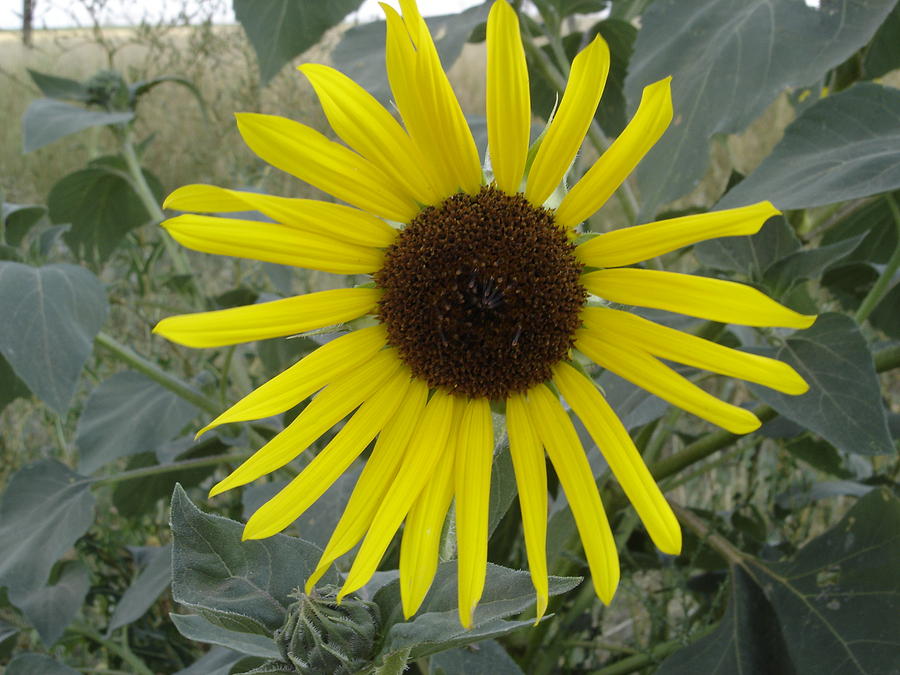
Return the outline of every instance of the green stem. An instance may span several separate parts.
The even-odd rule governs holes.
[[[405,671],[408,663],[411,648],[409,648],[395,653],[387,657],[381,666],[377,667],[372,671],[374,675],[399,675]]]
[[[889,371],[900,367],[900,345],[895,345],[874,353],[873,358],[876,372],[880,373]]]
[[[205,411],[217,416],[221,413],[221,406],[194,389],[179,379],[160,369],[157,365],[141,356],[106,333],[100,331],[95,339],[95,343],[105,348],[135,370],[144,374],[190,403]]]
[[[113,641],[105,638],[92,628],[86,625],[79,623],[73,623],[66,630],[86,637],[102,646],[108,651],[118,656],[131,667],[131,672],[141,675],[154,675],[152,670],[138,657],[128,648],[127,644],[120,645]]]
[[[652,464],[649,469],[657,481],[664,479],[705,458],[719,450],[732,444],[743,436],[723,430],[719,430],[704,435],[677,453]],[[777,412],[769,406],[763,405],[751,411],[764,423],[777,416]]]
[[[670,654],[685,646],[684,640],[677,639],[658,644],[646,652],[628,657],[603,668],[593,671],[590,675],[626,675],[655,664]],[[705,628],[693,636],[696,641],[710,633],[717,627],[713,625]]]
[[[114,475],[91,481],[94,486],[104,486],[169,473],[185,471],[198,468],[241,461],[247,458],[248,454],[245,450],[244,452],[235,452],[183,461],[169,464],[145,467],[122,472]]]
[[[894,252],[878,280],[864,299],[857,312],[855,318],[858,323],[863,323],[877,306],[887,292],[900,263],[900,208],[891,193],[887,193],[885,197],[894,218],[898,238],[898,242]]]
[[[121,137],[121,150],[127,164],[133,188],[153,221],[159,223],[165,220],[165,215],[152,192],[141,167],[132,142],[132,134],[129,127]],[[178,274],[187,276],[191,275],[190,267],[185,256],[168,233],[164,232],[161,236],[166,252]]]

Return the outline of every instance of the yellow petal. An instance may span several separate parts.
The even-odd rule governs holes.
[[[419,207],[399,185],[373,164],[342,145],[329,140],[325,136],[305,125],[282,117],[250,113],[236,114],[239,130],[246,144],[261,158],[270,164],[348,203],[376,215],[399,222],[408,222],[418,213]]]
[[[394,241],[398,232],[382,220],[368,213],[352,207],[317,200],[288,198],[226,189],[210,185],[194,184],[178,188],[164,201],[164,208],[177,210],[216,213],[255,210],[286,226],[362,246],[387,247]]]
[[[386,345],[386,332],[383,325],[379,324],[351,332],[337,338],[320,347],[237,402],[197,433],[198,437],[207,431],[222,424],[264,418],[286,411],[326,385],[367,362]]]
[[[401,545],[399,567],[401,599],[404,618],[409,619],[417,612],[425,598],[434,578],[438,564],[441,534],[448,510],[453,497],[455,455],[449,444],[444,450],[426,489],[422,490],[409,512],[405,522]]]
[[[518,193],[521,184],[528,151],[531,122],[531,110],[528,72],[516,14],[505,0],[499,0],[492,5],[487,24],[487,43],[486,100],[488,143],[492,168],[498,188],[509,194]]]
[[[581,538],[597,595],[606,604],[610,603],[617,587],[620,573],[616,545],[594,480],[592,471],[573,425],[557,399],[544,385],[539,385],[528,391],[527,405],[533,424],[545,447],[567,498]]]
[[[230,256],[342,274],[365,274],[374,272],[383,265],[383,250],[346,243],[336,239],[306,232],[274,223],[186,214],[165,221],[161,224],[179,243],[190,249],[213,254]]]
[[[457,398],[438,390],[433,395],[416,427],[395,480],[381,502],[338,596],[339,599],[365,585],[375,571],[388,545],[415,501],[432,477],[438,462],[446,450]]]
[[[665,553],[675,555],[680,554],[682,543],[681,530],[675,516],[647,468],[627,431],[615,413],[593,383],[567,363],[563,362],[555,367],[554,381],[565,399],[578,416],[606,459],[611,470],[635,508],[656,546]]]
[[[537,599],[535,625],[539,622],[546,611],[549,598],[546,547],[548,508],[546,466],[542,445],[532,426],[524,397],[519,394],[513,394],[507,399],[506,416],[510,447],[517,487],[529,568]]]
[[[805,329],[812,325],[816,317],[800,314],[776,302],[752,287],[733,282],[677,273],[653,270],[624,268],[600,270],[583,275],[581,281],[588,291],[613,302],[665,310],[720,322],[751,326],[772,326]]]
[[[583,310],[582,318],[590,333],[607,334],[611,340],[625,344],[631,344],[658,357],[668,360],[757,383],[788,394],[799,395],[809,390],[808,383],[789,365],[777,360],[729,348],[684,332],[655,323],[630,313],[608,308],[588,307]]]
[[[458,554],[458,605],[461,624],[470,629],[473,622],[473,613],[483,593],[486,575],[491,472],[493,456],[493,432],[489,399],[479,398],[469,400],[462,417],[457,440],[455,480],[456,504],[456,530]]]
[[[410,371],[404,366],[390,378],[369,398],[364,402],[335,436],[288,485],[256,511],[246,524],[242,539],[258,539],[272,536],[287,527],[312,505],[347,469],[357,458],[369,443],[382,429],[394,413],[402,400],[410,381]]]
[[[753,413],[748,410],[726,403],[709,394],[650,355],[636,348],[625,346],[606,336],[580,329],[576,334],[576,348],[596,363],[680,408],[707,420],[736,434],[746,434],[759,428],[760,422]]]
[[[381,295],[379,290],[372,288],[354,288],[324,291],[268,302],[222,310],[169,317],[159,322],[153,331],[176,343],[191,347],[215,347],[297,334],[353,320],[374,310]]]
[[[377,391],[402,365],[394,349],[387,349],[379,352],[360,368],[328,386],[283,430],[210,490],[211,497],[238,486],[243,485],[277,469],[291,461],[329,429]]]
[[[755,234],[769,218],[780,213],[770,202],[762,202],[750,206],[665,220],[622,229],[599,235],[578,246],[574,255],[585,265],[595,267],[616,267],[634,264],[704,240],[720,237]]]
[[[598,35],[573,61],[567,86],[557,111],[544,136],[528,175],[525,196],[533,205],[540,206],[553,193],[567,172],[589,128],[605,85],[610,63],[609,49],[605,41]]]
[[[421,380],[413,379],[399,408],[380,434],[370,457],[366,463],[342,515],[315,569],[306,582],[306,594],[310,593],[317,582],[335,560],[353,548],[365,534],[383,498],[394,481],[411,435],[424,410],[428,393],[428,386]]]
[[[611,145],[563,199],[556,213],[557,222],[567,227],[574,227],[597,211],[624,181],[667,128],[672,118],[672,107],[670,85],[671,78],[666,78],[644,88],[638,110],[623,132]]]
[[[387,18],[386,66],[391,89],[407,130],[423,157],[429,160],[425,168],[433,177],[433,182],[442,200],[461,189],[471,194],[480,190],[482,174],[476,146],[456,97],[444,72],[427,26],[415,8],[405,2],[403,19],[389,6],[382,4]]]
[[[399,123],[375,98],[347,76],[332,68],[319,64],[304,64],[298,68],[308,78],[315,89],[327,118],[334,131],[344,142],[387,174],[410,195],[420,203],[430,205],[440,202],[440,196],[420,168],[423,162],[420,152]]]

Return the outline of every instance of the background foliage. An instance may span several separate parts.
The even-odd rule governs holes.
[[[421,612],[403,622],[396,579],[397,550],[350,607],[368,636],[354,668],[381,672],[462,673],[888,673],[900,662],[900,512],[897,447],[900,430],[900,48],[900,9],[895,0],[536,0],[516,3],[525,32],[536,127],[551,113],[574,54],[598,32],[611,44],[613,61],[606,92],[573,179],[621,132],[645,84],[672,74],[676,120],[627,185],[587,226],[594,231],[768,199],[785,212],[756,235],[707,242],[649,264],[748,282],[799,311],[821,314],[813,328],[795,333],[701,323],[653,312],[654,318],[722,342],[789,361],[810,381],[812,391],[800,397],[684,371],[719,396],[751,408],[766,424],[759,432],[740,438],[683,415],[610,373],[595,373],[678,512],[687,537],[684,554],[674,559],[656,552],[585,434],[583,440],[610,513],[624,567],[620,591],[608,609],[595,600],[565,497],[553,489],[550,519],[551,615],[535,627],[508,448],[500,436],[492,480],[490,570],[473,631],[461,630],[455,612],[455,565],[449,552]],[[255,302],[340,283],[328,275],[183,252],[157,226],[163,194],[192,181],[294,196],[323,196],[258,162],[237,138],[230,113],[239,110],[282,114],[328,130],[310,89],[288,63],[330,61],[387,103],[383,22],[349,25],[359,0],[323,3],[305,0],[233,0],[240,27],[211,25],[217,2],[207,0],[173,24],[143,24],[127,30],[103,27],[103,3],[88,3],[96,21],[89,31],[39,33],[35,50],[24,52],[13,34],[0,34],[3,119],[0,135],[2,206],[0,275],[0,662],[9,674],[294,672],[315,652],[293,618],[313,601],[294,594],[312,568],[359,473],[355,466],[282,536],[240,544],[241,521],[309,461],[309,453],[267,480],[207,503],[206,488],[297,414],[219,429],[194,442],[193,430],[253,387],[315,347],[323,335],[194,352],[151,337],[150,328],[165,315]],[[480,146],[484,150],[484,4],[428,21]],[[345,560],[323,582],[338,584]]]

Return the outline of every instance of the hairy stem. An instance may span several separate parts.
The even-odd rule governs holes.
[[[119,359],[137,371],[147,376],[162,386],[201,409],[216,416],[221,412],[221,406],[179,379],[161,369],[154,363],[141,356],[106,333],[100,331],[95,339],[95,343],[105,348]]]

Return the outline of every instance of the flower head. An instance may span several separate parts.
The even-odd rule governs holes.
[[[632,266],[642,261],[711,237],[754,234],[777,211],[768,203],[628,227],[575,243],[575,229],[604,204],[666,128],[673,114],[668,79],[649,85],[628,127],[569,192],[558,191],[594,117],[609,67],[609,49],[599,36],[575,58],[564,95],[537,148],[528,148],[531,117],[527,68],[516,15],[505,0],[495,1],[487,25],[487,117],[491,176],[485,178],[475,143],[414,0],[401,0],[402,16],[387,5],[387,71],[401,122],[353,81],[329,66],[301,65],[342,145],[298,122],[268,115],[238,114],[243,139],[262,159],[348,204],[283,198],[193,184],[173,192],[165,206],[195,212],[260,211],[273,223],[184,214],[164,223],[176,240],[193,249],[342,274],[371,274],[373,283],[236,308],[164,319],[155,331],[188,347],[210,347],[284,336],[346,323],[354,329],[328,342],[235,404],[205,428],[279,414],[317,393],[295,420],[211,490],[211,496],[248,483],[287,464],[343,419],[347,422],[296,478],[248,520],[245,538],[271,537],[294,521],[375,441],[370,456],[306,591],[341,556],[362,541],[340,595],[346,595],[367,583],[401,524],[400,581],[404,613],[410,617],[422,603],[436,572],[442,527],[452,503],[455,509],[460,620],[469,627],[484,586],[487,559],[489,494],[495,438],[492,406],[504,410],[539,618],[548,601],[546,452],[569,501],[599,598],[609,603],[620,577],[616,547],[588,461],[563,400],[586,427],[659,549],[673,555],[682,548],[679,525],[622,424],[592,380],[578,367],[579,354],[668,401],[730,431],[746,434],[760,425],[753,413],[715,398],[660,361],[666,359],[797,394],[807,390],[804,380],[786,364],[719,345],[609,306],[613,303],[661,309],[728,323],[806,328],[814,321],[741,284]]]

